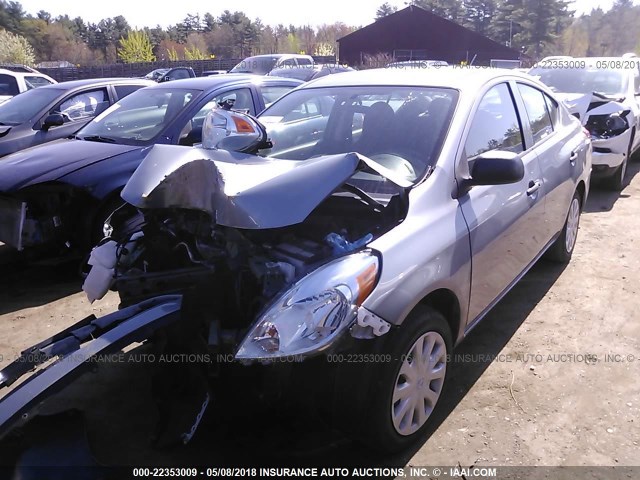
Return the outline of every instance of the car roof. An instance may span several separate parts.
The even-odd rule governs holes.
[[[148,79],[130,78],[125,78],[119,77],[117,78],[107,78],[89,79],[77,80],[62,82],[52,85],[43,86],[38,88],[45,89],[72,90],[72,89],[95,85],[96,86],[103,86],[109,84],[148,85],[153,85],[156,83]]]
[[[328,75],[308,83],[304,88],[316,88],[332,86],[357,86],[361,85],[378,86],[432,86],[464,90],[482,85],[495,78],[508,77],[517,77],[524,80],[531,81],[532,77],[526,74],[507,69],[491,67],[471,66],[442,66],[438,67],[419,69],[407,69],[385,68],[345,72],[338,75]]]
[[[51,78],[46,75],[39,72],[33,71],[34,72],[28,71],[18,71],[4,68],[0,67],[0,72],[1,74],[5,74],[17,77],[32,76],[36,76],[46,78]]]
[[[261,84],[286,82],[296,85],[305,83],[301,81],[289,78],[274,77],[261,75],[247,74],[222,74],[218,75],[174,80],[173,81],[156,84],[148,88],[181,88],[201,90],[207,90],[236,83],[241,84],[252,83]]]

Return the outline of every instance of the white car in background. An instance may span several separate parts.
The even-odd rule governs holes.
[[[0,104],[23,92],[34,88],[57,83],[54,79],[35,70],[25,66],[19,65],[0,65]]]
[[[564,56],[548,57],[539,62],[528,73],[537,78],[554,90],[557,96],[582,123],[589,132],[593,143],[593,178],[601,178],[609,189],[618,191],[622,190],[629,158],[640,146],[640,137],[637,133],[640,126],[640,59],[633,54],[626,54],[622,57],[601,57],[577,58]]]

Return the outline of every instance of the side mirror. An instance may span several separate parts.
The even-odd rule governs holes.
[[[521,158],[514,152],[494,150],[480,155],[473,160],[471,170],[471,177],[468,183],[469,186],[478,185],[495,185],[516,183],[523,179],[524,175],[524,165]]]
[[[220,149],[245,153],[257,153],[258,149],[271,148],[272,144],[268,141],[266,129],[260,122],[246,113],[220,108],[214,108],[207,115],[204,121],[202,131],[202,146],[206,149]]]
[[[64,124],[64,116],[59,113],[55,113],[48,115],[45,119],[41,128],[42,131],[48,131],[51,127],[60,126]]]

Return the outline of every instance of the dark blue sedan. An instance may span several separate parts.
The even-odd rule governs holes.
[[[213,77],[193,78],[154,85],[137,91],[119,101],[71,137],[28,149],[6,157],[0,163],[0,241],[21,250],[44,249],[51,253],[51,248],[84,252],[101,237],[104,221],[122,202],[119,196],[121,190],[146,154],[149,147],[155,144],[193,145],[201,141],[202,124],[207,113],[216,105],[224,105],[256,115],[285,93],[301,84],[299,80],[241,74],[228,74]]]

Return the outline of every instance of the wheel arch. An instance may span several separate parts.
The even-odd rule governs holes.
[[[577,185],[576,188],[576,192],[580,194],[581,211],[583,211],[585,207],[586,201],[586,186],[584,181],[580,180]]]
[[[451,337],[454,345],[458,343],[459,339],[458,337],[462,330],[462,324],[460,303],[458,297],[453,291],[446,288],[441,288],[431,292],[419,301],[417,305],[428,306],[443,315],[449,327],[451,333]]]

